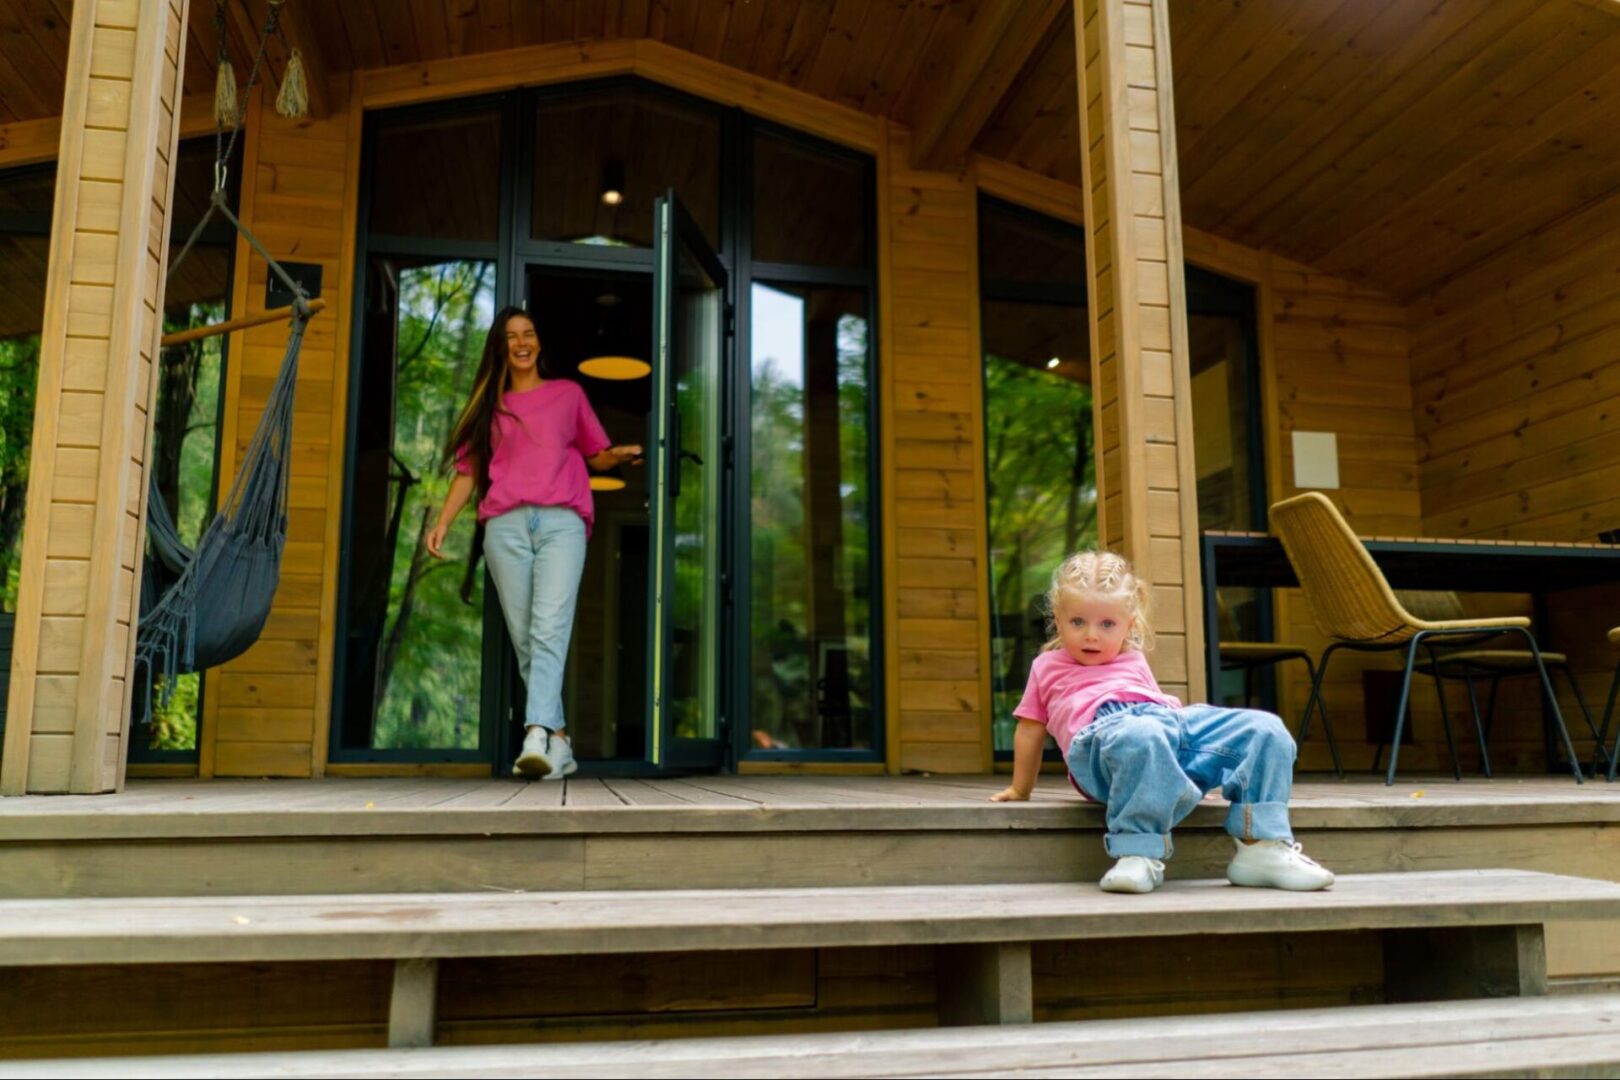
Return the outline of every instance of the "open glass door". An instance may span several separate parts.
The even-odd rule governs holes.
[[[726,341],[725,272],[701,232],[672,191],[656,202],[654,245],[654,381],[652,472],[651,670],[647,758],[655,765],[672,768],[718,768],[724,761],[719,677],[721,418],[720,374]]]

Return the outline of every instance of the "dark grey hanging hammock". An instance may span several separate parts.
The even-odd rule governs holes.
[[[294,396],[300,351],[308,321],[325,303],[311,298],[225,204],[225,170],[241,128],[235,122],[227,145],[222,120],[216,122],[215,186],[208,209],[169,268],[171,280],[216,212],[225,216],[292,294],[290,307],[176,336],[208,336],[290,315],[291,326],[281,366],[264,411],[226,498],[193,550],[185,546],[153,477],[148,494],[148,550],[143,569],[135,663],[137,713],[142,719],[150,713],[152,678],[160,677],[164,704],[174,692],[176,675],[216,666],[242,654],[257,640],[268,617],[279,582],[280,563],[285,544]],[[250,92],[259,73],[267,37],[278,32],[277,20],[283,0],[272,0],[247,86]],[[229,79],[224,42],[224,0],[215,10],[223,80]]]

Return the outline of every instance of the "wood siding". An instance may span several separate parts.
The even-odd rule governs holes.
[[[105,0],[75,7],[64,106],[31,458],[32,467],[16,624],[3,782],[6,793],[115,791],[123,781],[145,506],[153,362],[162,328],[158,300],[164,275],[173,159],[179,136],[177,113],[186,1],[137,5]]]
[[[1432,534],[1529,540],[1595,540],[1599,532],[1620,526],[1620,200],[1619,191],[1486,261],[1415,301],[1407,311],[1413,333],[1413,378],[1424,530]],[[1617,658],[1604,634],[1620,622],[1620,586],[1555,596],[1549,602],[1549,626],[1536,628],[1545,646],[1568,654],[1593,708],[1600,709]],[[1533,691],[1520,685],[1512,697],[1521,721],[1493,735],[1492,755],[1538,762],[1542,749]],[[1578,748],[1591,745],[1575,702],[1559,680],[1562,706]]]
[[[289,121],[278,116],[264,94],[254,92],[245,138],[239,215],[276,258],[321,265],[324,294],[332,305],[309,323],[301,353],[294,411],[288,535],[274,607],[260,640],[243,655],[210,673],[199,740],[202,776],[309,776],[322,774],[330,715],[337,577],[336,548],[341,515],[346,376],[354,213],[358,192],[358,129],[343,91],[332,114],[321,120]],[[278,322],[234,335],[230,341],[220,459],[221,489],[226,487],[258,424],[283,358],[288,326]],[[241,241],[238,245],[232,311],[243,314],[264,311],[268,266]]]
[[[890,670],[890,766],[893,771],[983,772],[990,767],[988,583],[977,255],[977,191],[965,174],[913,171],[908,133],[895,127],[887,145],[880,198],[883,292],[883,366],[891,389],[883,422],[890,452],[883,467],[889,597],[887,644],[895,660]]]

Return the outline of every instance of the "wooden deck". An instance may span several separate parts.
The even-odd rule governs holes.
[[[1101,829],[1102,808],[1079,798],[1059,776],[1045,776],[1028,804],[991,804],[988,797],[1005,786],[1006,777],[766,777],[710,776],[675,779],[590,779],[526,784],[504,779],[136,780],[118,795],[0,798],[0,839],[35,841],[225,835],[252,837],[329,835],[444,834],[476,828],[494,834],[672,832]],[[1389,788],[1376,779],[1302,779],[1295,787],[1291,814],[1297,830],[1620,823],[1620,785],[1551,776],[1454,781],[1448,777],[1413,778]],[[1212,799],[1193,813],[1183,830],[1219,829],[1225,811],[1225,800]]]

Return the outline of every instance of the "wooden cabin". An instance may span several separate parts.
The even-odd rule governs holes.
[[[1124,551],[1152,581],[1158,680],[1183,699],[1264,703],[1296,726],[1310,686],[1302,670],[1221,671],[1215,639],[1326,645],[1298,589],[1213,583],[1205,535],[1266,532],[1270,504],[1319,489],[1364,536],[1477,541],[1547,543],[1608,559],[1620,503],[1620,6],[1612,0],[1499,0],[1437,5],[1276,0],[412,0],[286,1],[258,64],[266,0],[0,0],[0,552],[9,679],[0,783],[5,795],[137,793],[149,808],[204,791],[148,779],[365,778],[365,807],[417,790],[386,778],[504,778],[520,728],[522,688],[483,567],[469,570],[470,513],[438,563],[420,545],[449,482],[441,456],[495,310],[516,303],[535,315],[553,375],[579,380],[614,440],[659,448],[648,465],[602,479],[564,697],[583,772],[610,806],[708,800],[648,794],[661,778],[707,776],[759,793],[778,775],[866,778],[961,774],[977,801],[1010,760],[1012,711],[1046,631],[1040,598],[1061,555],[1092,544]],[[273,611],[256,645],[225,665],[153,689],[133,669],[149,486],[194,543],[234,476],[283,362],[284,320],[166,350],[162,334],[282,306],[264,260],[218,219],[166,279],[217,186],[244,226],[322,300],[298,359],[287,542]],[[1471,612],[1535,614],[1543,646],[1563,653],[1598,723],[1615,656],[1604,634],[1620,619],[1620,558],[1568,587],[1533,587],[1507,571],[1459,600]],[[1367,868],[1494,866],[1501,849],[1454,816],[1418,841],[1397,835],[1429,780],[1397,789],[1388,818],[1323,809],[1343,861]],[[893,959],[855,952],[817,974],[797,957],[736,999],[795,1008],[844,986],[843,1022],[890,1027],[918,1014],[913,985],[854,1004]],[[1390,739],[1400,661],[1388,653],[1338,661],[1323,693],[1348,769],[1365,769]],[[1496,785],[1469,789],[1495,827],[1511,824],[1490,793],[1552,768],[1536,686],[1506,681],[1490,743]],[[1566,806],[1567,771],[1535,819],[1566,853],[1611,846],[1613,791],[1588,782],[1582,811]],[[161,879],[107,849],[95,875],[9,856],[52,881],[9,896],[117,895],[122,874],[159,896]],[[1620,972],[1613,927],[1574,922],[1553,947],[1553,976],[1597,980]],[[1418,687],[1401,771],[1430,776],[1449,767],[1440,708]],[[214,101],[221,47],[242,94],[240,127],[216,130]],[[195,889],[280,892],[271,876],[219,863]],[[461,888],[448,862],[430,873],[366,872],[389,889]],[[308,116],[276,111],[292,48],[307,76]],[[278,790],[347,806],[351,789],[255,786],[256,810],[279,811]],[[1558,696],[1582,762],[1598,751],[1570,684]],[[677,1001],[706,962],[671,966],[650,1001]],[[1302,779],[1332,765],[1319,730],[1301,746]],[[1323,1002],[1363,994],[1362,973],[1313,990]],[[337,890],[343,873],[325,867],[284,891]],[[1481,766],[1458,698],[1461,768]],[[1034,880],[1019,854],[991,864],[1009,880]],[[594,887],[655,887],[650,869]],[[368,967],[350,989],[371,1001],[380,976]],[[876,883],[945,879],[894,867]],[[1588,851],[1585,873],[1620,878]]]

